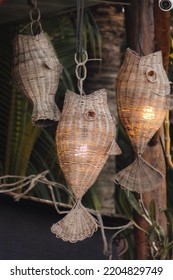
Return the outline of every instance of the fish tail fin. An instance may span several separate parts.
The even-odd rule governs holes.
[[[62,219],[57,223],[52,226],[51,229],[52,233],[56,234],[56,237],[58,237],[64,240],[64,241],[68,241],[74,243],[78,241],[84,240],[86,238],[92,236],[95,231],[97,230],[98,226],[96,221],[94,218],[88,211],[81,203],[79,200],[76,204],[68,214]]]
[[[43,97],[43,100],[41,102],[37,101],[33,104],[32,121],[33,125],[36,126],[43,127],[51,125],[54,125],[60,118],[60,112],[54,100],[49,98],[50,99],[46,100]]]
[[[138,156],[134,161],[134,162],[124,169],[118,173],[115,177],[115,183],[119,184],[123,187],[129,189],[130,191],[141,192],[151,191],[159,187],[160,184],[163,179],[163,174],[158,170],[145,161],[139,154]]]

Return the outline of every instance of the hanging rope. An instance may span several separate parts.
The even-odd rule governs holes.
[[[38,3],[37,0],[27,0],[27,3],[31,9],[29,13],[30,21],[30,23],[25,26],[20,31],[20,33],[24,31],[26,28],[30,26],[31,31],[31,35],[34,36],[35,36],[41,33],[42,29],[42,26],[40,21],[41,19],[41,13],[38,7]]]
[[[39,11],[37,0],[32,0],[31,3],[32,3],[31,8],[32,6],[30,13],[29,12],[31,23],[31,34],[34,36],[38,35],[42,31],[42,27],[40,22],[41,16],[40,9]]]
[[[142,12],[141,5],[141,0],[138,0],[138,42],[139,46],[140,56],[143,55],[144,57],[144,53],[142,47],[142,14],[141,10]]]
[[[78,60],[77,55],[77,53],[75,53],[75,60],[76,64],[75,73],[78,80],[78,89],[80,93],[80,95],[85,95],[85,93],[83,87],[83,83],[87,76],[87,69],[85,65],[88,60],[88,55],[86,51],[80,56],[80,60]]]
[[[75,72],[78,82],[77,84],[79,92],[81,96],[84,95],[85,97],[85,94],[83,86],[84,80],[85,80],[87,76],[87,71],[86,64],[88,61],[99,60],[99,61],[102,60],[97,58],[93,59],[88,59],[88,54],[86,50],[84,48],[83,43],[82,32],[83,28],[84,10],[84,0],[77,0],[77,18],[76,45],[76,52],[74,57],[76,64]]]
[[[76,65],[75,73],[78,80],[78,89],[80,93],[80,95],[85,95],[85,93],[83,87],[83,83],[86,78],[87,74],[87,69],[85,65],[88,60],[88,55],[86,51],[84,50],[83,43],[82,35],[83,25],[84,5],[84,0],[77,0],[77,22],[76,41],[76,51],[74,59],[75,59]]]
[[[37,5],[37,0],[27,0],[28,5],[32,8],[36,7]]]
[[[77,53],[79,56],[84,52],[83,43],[82,35],[83,25],[84,9],[84,0],[77,0],[77,31],[76,38],[77,36],[76,41],[76,49]]]

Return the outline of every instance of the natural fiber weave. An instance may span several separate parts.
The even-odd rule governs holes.
[[[115,179],[120,185],[133,191],[141,192],[145,191],[149,191],[158,187],[164,176],[152,166],[147,163],[141,156],[146,148],[147,144],[155,133],[162,125],[165,117],[167,104],[165,103],[170,90],[169,82],[166,73],[163,68],[162,61],[162,55],[160,51],[146,56],[141,57],[135,52],[130,49],[127,49],[124,62],[117,77],[116,90],[116,95],[119,117],[130,139],[137,158],[132,164],[116,175]]]
[[[98,226],[96,221],[94,218],[88,211],[81,203],[80,200],[69,213],[61,220],[57,223],[52,226],[51,231],[58,237],[59,237],[65,241],[69,241],[73,243],[84,240],[86,238],[92,236],[95,231],[97,230]]]
[[[86,96],[81,96],[69,91],[66,92],[65,100],[62,115],[57,128],[56,140],[59,163],[63,172],[67,182],[71,188],[77,200],[80,200],[85,193],[96,180],[110,153],[111,154],[119,154],[120,150],[115,141],[116,133],[115,125],[107,105],[107,94],[106,90],[102,89]],[[87,221],[84,214],[84,210],[80,210],[81,215],[80,218],[74,213],[70,213],[61,221],[55,226],[53,226],[52,231],[65,240],[73,242],[83,239],[95,232],[97,225],[88,212]],[[76,227],[82,228],[80,235],[80,239],[77,235],[72,237],[71,231],[76,232]],[[64,227],[68,227],[68,217],[71,217],[72,223],[70,231],[63,229]],[[83,229],[83,225],[87,226],[87,230]],[[81,206],[81,204],[79,204],[78,210]]]
[[[44,126],[51,125],[58,121],[60,116],[59,110],[55,103],[55,94],[57,90],[59,82],[59,79],[62,68],[52,47],[51,44],[45,34],[42,32],[38,35],[34,36],[28,35],[24,35],[20,34],[15,37],[14,42],[14,49],[13,70],[12,72],[14,81],[20,92],[24,94],[29,100],[33,104],[33,108],[32,121],[34,125],[40,126]]]

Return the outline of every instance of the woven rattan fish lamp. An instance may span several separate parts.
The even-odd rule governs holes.
[[[80,95],[68,90],[67,91],[65,97],[64,105],[61,117],[57,129],[56,136],[57,152],[60,165],[67,182],[75,196],[76,202],[71,211],[61,220],[52,226],[51,230],[56,236],[61,238],[65,241],[76,242],[84,239],[90,236],[96,231],[98,226],[95,219],[82,204],[81,200],[83,196],[96,180],[110,153],[111,154],[119,154],[120,150],[115,141],[116,135],[116,131],[115,124],[107,105],[107,93],[105,89],[98,90],[86,96],[83,89],[83,82],[86,77],[86,68],[85,64],[88,59],[87,52],[82,50],[82,53],[78,52],[75,56],[75,60],[77,64],[76,69],[76,74],[79,81],[78,84]],[[81,75],[83,72],[83,78]]]
[[[42,30],[40,19],[40,12],[37,6],[37,0],[35,5],[32,9],[30,13],[31,23],[30,22],[31,31],[31,35],[18,34],[14,40],[14,49],[13,68],[12,73],[14,82],[17,87],[22,94],[31,102],[33,106],[32,121],[34,125],[39,126],[45,126],[52,125],[59,120],[60,114],[59,110],[55,103],[55,94],[57,90],[59,82],[60,75],[62,67],[48,38]]]
[[[134,162],[116,175],[115,179],[118,184],[132,191],[141,192],[150,191],[157,188],[163,178],[163,174],[153,166],[146,162],[142,156],[143,153],[148,143],[155,133],[162,125],[166,114],[167,106],[167,97],[169,96],[170,90],[169,82],[165,71],[162,64],[162,55],[161,51],[156,52],[145,56],[140,56],[131,49],[127,49],[123,63],[117,78],[116,87],[116,97],[119,117],[131,141],[136,158]]]
[[[71,211],[61,220],[51,228],[52,232],[65,241],[76,242],[92,235],[97,228],[97,224],[95,220],[87,210],[81,203],[81,199],[85,193],[92,185],[96,180],[110,153],[111,154],[119,154],[120,150],[115,141],[116,134],[115,125],[107,105],[107,92],[103,88],[87,96],[82,96],[68,90],[67,90],[62,114],[57,129],[56,140],[59,163],[67,181],[73,192],[76,199],[76,203]]]
[[[68,90],[66,93],[63,111],[58,126],[56,136],[57,152],[60,165],[67,181],[73,192],[76,199],[76,203],[73,209],[60,221],[56,224],[52,226],[52,232],[66,241],[74,242],[85,239],[87,237],[92,235],[97,228],[97,224],[95,220],[81,203],[82,197],[85,193],[92,185],[96,180],[110,153],[111,154],[117,154],[121,152],[115,142],[115,138],[116,134],[115,125],[107,105],[107,94],[106,90],[102,89],[86,96],[82,96]]]

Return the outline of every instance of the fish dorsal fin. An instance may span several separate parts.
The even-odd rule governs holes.
[[[49,69],[53,69],[54,65],[53,65],[52,61],[51,61],[46,58],[44,62],[44,65]]]
[[[122,153],[121,150],[118,145],[115,141],[114,139],[113,141],[110,148],[108,152],[109,155],[118,155]]]

